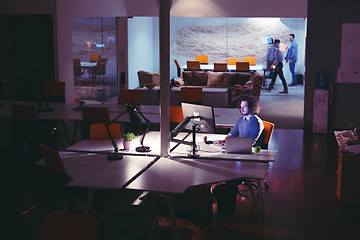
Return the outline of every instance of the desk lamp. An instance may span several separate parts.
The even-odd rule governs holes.
[[[114,148],[114,153],[112,154],[108,154],[107,159],[110,160],[119,160],[123,159],[123,155],[119,153],[118,152],[119,147],[112,136],[112,135],[109,129],[109,126],[115,122],[122,116],[126,113],[128,112],[126,111],[121,113],[111,121],[104,124],[110,139]]]
[[[135,122],[140,122],[138,115],[140,115],[143,120],[147,123],[147,127],[140,140],[140,142],[141,146],[137,147],[136,146],[136,151],[139,152],[150,152],[151,150],[149,146],[144,146],[143,143],[145,137],[149,129],[151,123],[136,106],[132,104],[126,104],[126,108],[129,113],[131,122],[137,121]],[[135,112],[135,116],[134,114]]]
[[[183,120],[183,121],[179,123],[171,133],[171,141],[174,142],[179,143],[169,151],[172,152],[179,144],[183,144],[192,146],[192,153],[188,156],[192,158],[196,158],[200,155],[196,154],[196,126],[198,125],[194,124],[193,123],[192,130],[192,131],[187,134],[182,140],[174,138],[180,133],[180,131],[184,129],[189,122],[193,119],[198,118],[202,118],[199,116],[186,116]],[[192,142],[185,141],[184,139],[186,139],[191,133],[192,135]]]

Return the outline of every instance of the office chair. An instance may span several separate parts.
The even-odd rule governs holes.
[[[50,239],[55,240],[61,240],[65,239],[70,240],[76,240],[81,239],[94,240],[98,239],[98,224],[96,216],[80,214],[63,213],[57,212],[44,214],[39,235],[39,240],[46,240]]]
[[[260,136],[259,139],[263,138],[262,139],[263,143],[262,142],[262,146],[259,146],[263,149],[268,149],[268,146],[270,142],[273,132],[274,128],[274,124],[270,122],[266,121],[263,120],[264,127],[263,131],[261,135],[263,135],[264,136]]]
[[[108,59],[109,58],[100,58],[96,66],[90,69],[89,68],[89,72],[94,80],[95,79],[98,77],[101,78],[99,77],[106,75],[106,67]]]
[[[196,55],[196,60],[200,62],[200,64],[208,64],[208,55]]]
[[[221,63],[215,62],[214,65],[214,72],[226,72],[227,70],[227,63]]]
[[[140,105],[141,103],[141,90],[127,89],[120,89],[118,97],[118,104],[125,104],[129,103],[137,105]]]
[[[236,71],[248,71],[250,70],[249,63],[250,62],[248,62],[242,61],[244,62],[236,62]]]
[[[83,106],[82,110],[83,112],[83,121],[91,124],[96,123],[103,123],[110,122],[110,116],[107,107],[97,107],[87,106]]]
[[[71,199],[71,195],[69,191],[65,188],[65,184],[71,181],[73,178],[67,174],[61,158],[58,151],[54,149],[48,147],[43,144],[39,144],[39,148],[41,155],[44,159],[45,165],[48,170],[48,175],[45,186],[45,191],[48,195],[54,199],[64,201],[64,202]]]
[[[73,61],[73,74],[75,78],[76,79],[84,74],[84,70],[81,67],[81,62],[79,58],[74,58]]]
[[[182,122],[183,118],[182,106],[178,106],[170,105],[170,126],[171,130],[176,127],[178,123]]]
[[[83,120],[81,123],[81,134],[83,139],[89,139],[90,129],[90,125],[98,123],[103,124],[109,122],[110,122],[110,116],[107,107],[99,107],[85,106],[82,108],[83,114]]]
[[[180,92],[179,101],[182,102],[200,104],[202,104],[203,93],[201,87],[181,87]]]
[[[13,138],[13,142],[16,146],[20,146],[23,144],[30,145],[31,149],[30,152],[34,152],[38,148],[38,144],[42,141],[40,139],[45,137],[46,130],[40,121],[38,116],[38,112],[36,106],[32,104],[11,104],[12,120],[13,126],[12,130]]]
[[[229,65],[236,65],[236,61],[237,62],[240,60],[237,58],[228,58],[227,63]]]
[[[180,77],[181,75],[181,68],[177,60],[175,59],[174,58],[174,62],[177,68],[177,77]]]
[[[201,70],[200,63],[200,61],[187,61],[187,70]]]
[[[101,57],[101,54],[99,53],[91,53],[90,56],[89,62],[96,62],[96,63],[100,61]]]
[[[103,123],[97,123],[95,124],[90,124],[89,127],[89,140],[103,140],[108,139],[110,138],[105,126]],[[114,123],[109,126],[109,130],[111,134],[114,139],[121,138],[121,136],[120,123]]]
[[[43,84],[42,96],[44,101],[53,102],[60,102],[65,103],[65,82],[59,82],[49,81],[45,81]]]
[[[245,62],[249,62],[250,65],[256,65],[256,57],[244,57],[243,60]]]

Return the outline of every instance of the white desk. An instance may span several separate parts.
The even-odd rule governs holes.
[[[200,64],[200,69],[206,71],[213,71],[214,69],[214,65],[212,64]],[[264,67],[263,65],[249,65],[250,71],[263,71]],[[236,65],[227,65],[228,71],[236,71]],[[183,65],[182,68],[182,69],[186,70],[187,69],[187,65]]]
[[[277,154],[277,150],[268,150],[262,149],[259,153],[247,154],[229,154],[221,152],[221,148],[213,144],[208,145],[203,142],[203,136],[206,135],[209,140],[222,140],[227,136],[220,134],[214,134],[196,133],[196,141],[199,147],[198,155],[200,153],[199,159],[209,160],[221,160],[240,161],[261,162],[265,163],[274,162]],[[115,139],[119,147],[119,152],[126,154],[137,155],[160,156],[160,132],[151,131],[144,137],[144,146],[151,146],[151,152],[145,153],[140,153],[135,151],[136,147],[140,146],[140,141],[141,135],[132,140],[130,151],[123,150],[122,139]],[[113,153],[114,149],[110,140],[83,140],[65,149],[68,151],[90,152]],[[188,150],[191,148],[187,145],[180,144],[170,155],[174,157],[186,157]],[[175,138],[181,139],[187,134],[182,132]],[[191,141],[193,135],[189,135],[186,141]],[[177,144],[171,141],[170,148],[174,147]]]
[[[179,194],[184,193],[187,188],[191,186],[227,181],[240,178],[259,179],[264,179],[268,168],[268,163],[262,163],[230,161],[216,161],[200,159],[174,158],[160,158],[157,162],[148,169],[131,183],[129,184],[127,188],[132,189],[139,189],[149,191],[167,193],[174,193]]]
[[[210,151],[219,149],[216,146],[200,144],[205,134],[197,134],[197,140],[199,140],[199,145],[203,152],[198,159],[190,159],[185,157],[181,157],[178,153],[174,153],[175,157],[162,158],[146,156],[124,156],[123,160],[112,162],[106,160],[107,155],[103,154],[87,155],[79,161],[65,160],[64,165],[69,174],[75,178],[67,186],[81,186],[91,188],[85,210],[89,210],[90,202],[96,188],[124,188],[164,193],[167,197],[168,202],[173,225],[176,229],[175,217],[173,203],[173,194],[181,194],[185,192],[188,187],[238,179],[256,180],[260,187],[260,180],[265,178],[268,167],[268,162],[274,162],[278,151],[270,150],[261,150],[260,153],[244,154],[226,154]],[[70,151],[83,151],[90,150],[105,151],[114,152],[110,141],[102,141],[84,140],[66,149]],[[149,154],[159,155],[160,151],[160,141],[159,132],[149,132],[144,141],[144,145],[151,146],[152,151]],[[247,183],[253,200],[253,206],[256,214],[258,202],[254,194],[251,184]],[[217,140],[224,139],[226,135],[206,134],[209,140]],[[128,153],[133,154],[142,154],[134,152],[134,148],[139,144],[134,144]],[[260,188],[260,198],[263,210],[262,192]],[[185,136],[185,133],[179,133],[179,138]],[[117,143],[121,145],[121,140],[117,139]],[[178,152],[184,146],[181,146],[177,149]],[[174,146],[175,142],[170,144]],[[89,164],[86,159],[89,159]]]

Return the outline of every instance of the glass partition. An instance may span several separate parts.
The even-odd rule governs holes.
[[[117,70],[116,23],[116,18],[78,18],[73,19],[72,30],[73,57],[74,75],[74,96],[80,96],[81,100],[92,102],[103,102],[109,99],[117,96],[118,82]]]

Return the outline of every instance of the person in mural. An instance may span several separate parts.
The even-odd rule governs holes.
[[[271,92],[272,89],[275,83],[277,76],[279,75],[283,85],[284,90],[278,93],[283,94],[287,94],[288,92],[287,84],[283,74],[283,69],[282,71],[283,65],[283,55],[282,51],[279,50],[280,41],[279,39],[275,39],[274,41],[275,55],[275,59],[274,61],[275,65],[275,69],[272,78],[272,80],[268,88],[265,88],[265,90]]]
[[[290,85],[289,83],[289,86],[293,86],[297,85],[297,80],[295,72],[295,65],[297,61],[297,57],[298,47],[297,43],[294,41],[295,35],[293,34],[289,34],[289,39],[290,43],[288,47],[287,53],[285,57],[285,59],[288,64],[289,61],[289,67],[292,77],[292,81]]]

